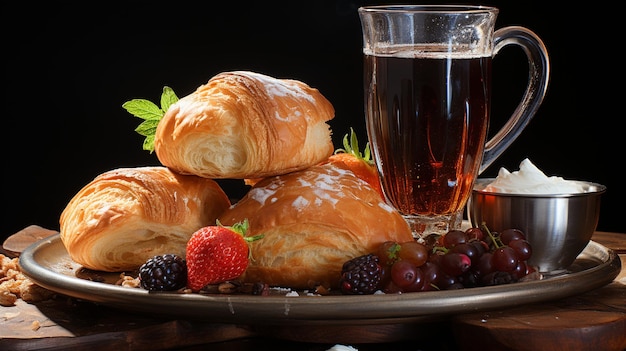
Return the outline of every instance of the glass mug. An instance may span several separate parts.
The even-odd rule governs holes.
[[[499,10],[493,7],[457,5],[395,5],[362,7],[358,8],[363,34],[365,113],[368,138],[386,200],[404,216],[417,239],[432,233],[443,234],[452,229],[460,229],[464,210],[476,178],[501,155],[523,130],[539,108],[546,93],[549,77],[549,60],[546,48],[540,38],[528,28],[511,26],[495,30],[495,23]],[[500,49],[508,45],[517,45],[525,51],[529,64],[529,80],[521,102],[500,130],[488,139],[491,104],[491,89],[492,61]]]

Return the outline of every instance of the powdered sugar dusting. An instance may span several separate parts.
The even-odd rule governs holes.
[[[298,173],[289,174],[284,177],[280,176],[273,178],[271,182],[262,187],[254,187],[248,192],[247,196],[252,200],[256,201],[262,206],[266,204],[276,202],[281,196],[281,190],[288,191],[286,187],[290,187],[307,188],[311,190],[307,193],[296,193],[297,197],[292,200],[291,205],[298,212],[305,210],[307,207],[312,206],[321,207],[324,203],[328,203],[335,207],[339,203],[341,199],[350,196],[355,196],[352,192],[344,193],[344,185],[336,180],[350,174],[353,177],[355,186],[365,186],[367,183],[355,176],[351,171],[336,167],[329,166],[324,168],[322,172],[314,172],[302,171]],[[378,206],[388,212],[394,212],[393,208],[382,201],[371,204]],[[290,180],[286,177],[295,177]]]
[[[255,79],[261,82],[270,98],[277,97],[289,97],[297,99],[304,99],[310,101],[311,103],[315,103],[315,98],[307,92],[295,81],[280,79],[254,72],[244,71],[237,71],[233,73],[249,77],[250,79]],[[278,109],[275,113],[275,118],[281,120],[287,120],[295,118],[307,117],[295,106],[291,108],[291,113],[288,115],[281,115]]]
[[[328,191],[324,191],[323,189],[315,189],[314,192],[317,197],[322,200],[326,200],[332,203],[334,207],[339,201],[338,198],[332,196]]]
[[[297,180],[300,185],[300,186],[305,187],[309,187],[313,185],[312,183],[307,180],[306,180],[301,177],[300,176]]]
[[[276,201],[275,197],[276,193],[283,185],[284,181],[277,177],[276,180],[272,182],[265,187],[261,187],[253,188],[249,191],[249,197],[254,200],[258,202],[262,205],[264,205],[269,197],[271,202],[275,202]]]
[[[258,202],[262,205],[267,201],[267,199],[275,195],[277,190],[265,188],[254,188],[249,191],[250,195],[249,194],[250,198]]]
[[[309,205],[310,201],[305,198],[299,195],[293,203],[293,207],[299,210],[301,210],[305,208]]]
[[[320,189],[328,191],[332,191],[335,190],[335,185],[333,182],[333,178],[331,175],[327,174],[320,174],[315,180],[315,186]]]
[[[379,202],[378,205],[380,207],[386,211],[391,213],[395,211],[395,209],[387,204],[388,203],[383,202]]]
[[[310,101],[314,101],[314,98],[303,90],[295,81],[283,80],[254,72],[244,71],[236,71],[234,73],[250,77],[250,78],[258,80],[262,82],[267,92],[271,96],[275,96],[279,97],[290,96],[306,99]]]

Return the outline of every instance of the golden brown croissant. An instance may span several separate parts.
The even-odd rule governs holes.
[[[219,73],[191,94],[181,99],[169,108],[158,125],[154,145],[157,156],[162,164],[184,174],[191,174],[214,179],[238,179],[266,177],[303,169],[325,160],[333,151],[330,127],[326,122],[334,118],[334,109],[330,102],[317,90],[297,80],[278,79],[257,73],[245,71]]]
[[[187,242],[192,233],[203,226],[215,224],[218,216],[230,206],[230,201],[218,183],[210,179],[174,173],[165,167],[139,167],[137,168],[120,168],[103,173],[81,189],[69,202],[60,217],[60,237],[71,258],[76,262],[90,269],[113,272],[136,269],[151,256],[168,253],[174,253],[184,257]]]
[[[276,286],[307,289],[319,284],[337,289],[343,263],[350,259],[374,251],[378,244],[388,240],[400,242],[414,240],[408,225],[400,214],[383,201],[377,191],[350,171],[328,163],[288,174],[264,179],[254,185],[244,197],[221,215],[218,220],[223,224],[231,225],[247,218],[249,222],[248,235],[264,234],[263,238],[250,243],[252,259],[242,279],[248,282],[262,282]]]

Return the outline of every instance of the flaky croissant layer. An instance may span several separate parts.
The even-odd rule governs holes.
[[[182,98],[169,108],[158,125],[155,137],[155,151],[161,163],[181,173],[216,179],[236,179],[259,178],[282,174],[307,168],[324,160],[334,152],[330,127],[326,122],[334,118],[334,109],[331,103],[317,90],[298,80],[280,79],[249,71],[221,72],[191,94]]]
[[[114,272],[136,269],[150,257],[167,253],[174,253],[184,257],[186,244],[192,233],[203,226],[215,224],[217,217],[231,205],[228,197],[214,180],[194,176],[177,174],[164,167],[118,168],[101,174],[81,189],[66,206],[60,217],[60,237],[70,256],[74,261],[89,269]]]

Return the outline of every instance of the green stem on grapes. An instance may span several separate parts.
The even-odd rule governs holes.
[[[450,250],[444,246],[433,246],[432,253],[433,254],[437,254],[439,252],[443,252],[441,253],[445,254]]]
[[[500,248],[504,246],[504,245],[498,237],[494,236],[487,226],[486,223],[487,222],[482,222],[481,225],[488,234],[494,244],[496,248]]]
[[[387,254],[389,263],[390,262],[394,262],[398,260],[399,258],[399,251],[401,250],[401,246],[399,243],[395,243],[388,249]]]

